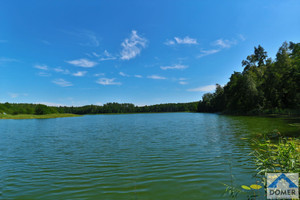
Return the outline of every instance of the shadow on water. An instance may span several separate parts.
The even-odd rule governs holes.
[[[298,117],[271,117],[249,116],[225,116],[238,123],[238,127],[243,127],[243,131],[246,131],[255,137],[258,135],[266,134],[271,133],[274,131],[279,131],[282,135],[290,137],[299,137],[300,135],[300,118]]]

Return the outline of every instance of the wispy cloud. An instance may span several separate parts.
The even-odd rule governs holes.
[[[106,74],[104,73],[98,73],[94,74],[95,77],[104,76]]]
[[[246,39],[247,38],[243,35],[241,34],[237,35],[239,36],[240,40],[245,41]]]
[[[179,83],[177,84],[184,85],[188,84],[188,82],[186,80],[188,79],[184,78],[173,78],[170,80],[177,82]]]
[[[160,80],[164,80],[168,78],[156,75],[150,75],[152,76],[147,76],[147,78],[152,79]]]
[[[98,58],[99,57],[102,55],[95,53],[97,52],[91,52],[93,53],[87,55],[91,56],[92,55]]]
[[[20,95],[17,93],[9,93],[9,96],[12,98],[16,98]]]
[[[12,98],[16,98],[22,96],[24,97],[27,96],[29,95],[26,93],[8,93],[8,95]]]
[[[102,55],[96,54],[98,53],[93,52],[93,55],[97,57],[98,59],[99,57],[99,61],[114,60],[115,60],[118,58],[114,56],[106,50],[105,50]]]
[[[61,78],[60,79],[56,79],[52,81],[54,83],[62,87],[68,87],[74,85],[72,83],[65,80]]]
[[[134,58],[141,53],[141,50],[145,48],[147,43],[147,39],[142,37],[137,34],[137,31],[133,30],[131,34],[130,38],[127,38],[123,41],[121,45],[123,48],[121,52],[121,59],[124,60],[129,60],[133,58]]]
[[[194,92],[210,92],[215,90],[216,89],[216,85],[208,85],[204,86],[200,86],[202,87],[188,89],[187,91]]]
[[[38,75],[39,76],[47,77],[51,76],[51,73],[43,72],[39,72]]]
[[[83,45],[90,46],[94,46],[98,47],[100,43],[96,35],[93,31],[84,30],[80,32],[82,33],[81,34],[82,36],[87,38],[87,42],[85,43],[80,43]]]
[[[199,58],[210,55],[215,54],[219,52],[223,49],[227,48],[227,49],[232,47],[232,46],[237,44],[237,40],[236,40],[219,39],[215,41],[211,44],[216,47],[214,49],[206,50],[201,50],[201,55],[200,53],[197,57]]]
[[[187,36],[183,38],[178,37],[174,37],[174,40],[167,40],[164,44],[168,45],[183,44],[195,45],[198,44],[197,39],[193,38],[191,38],[188,36]]]
[[[144,78],[140,75],[134,75],[134,77],[139,78]]]
[[[229,48],[233,45],[237,44],[237,41],[235,40],[229,40],[219,39],[214,42],[213,43],[214,46],[217,46],[221,48]]]
[[[5,40],[0,40],[0,43],[7,43],[9,41]]]
[[[64,74],[70,74],[70,71],[67,69],[62,69],[61,67],[57,67],[57,68],[52,69],[56,72]]]
[[[106,78],[101,78],[97,80],[96,83],[103,85],[121,85],[121,83],[119,82],[115,82],[115,78],[110,78],[112,79]]]
[[[78,71],[78,72],[71,74],[74,76],[81,77],[86,75],[87,71]]]
[[[48,70],[48,66],[46,65],[36,65],[33,67],[41,70]]]
[[[90,68],[93,67],[99,63],[92,61],[91,61],[87,59],[76,59],[78,60],[66,61],[66,62],[73,65],[86,68]]]
[[[168,40],[163,44],[171,46],[169,45],[175,45],[175,41],[171,40]]]
[[[187,37],[180,39],[182,38],[176,37],[174,37],[175,41],[179,44],[198,44],[196,39],[192,38],[189,37],[189,36],[185,36]]]
[[[199,58],[210,55],[217,53],[221,50],[219,49],[212,49],[210,50],[201,50],[201,54],[197,56]]]
[[[74,31],[62,31],[65,33],[75,37],[79,40],[78,44],[84,46],[89,46],[98,47],[100,44],[99,40],[96,35],[96,33],[90,30],[78,30]]]
[[[1,63],[12,62],[19,62],[19,60],[13,58],[1,57],[0,58],[0,65]]]
[[[119,72],[119,76],[120,75],[124,77],[129,77],[129,75],[122,72]]]
[[[184,81],[179,81],[178,83],[182,85],[185,85],[189,83],[185,81]]]
[[[174,69],[185,69],[189,67],[187,65],[175,64],[177,65],[169,66],[163,66],[159,67],[163,70]]]

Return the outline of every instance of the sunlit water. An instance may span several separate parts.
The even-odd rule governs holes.
[[[222,196],[226,187],[222,184],[231,184],[231,175],[235,176],[234,185],[256,183],[252,176],[255,171],[251,158],[248,154],[252,151],[250,143],[250,139],[259,131],[267,131],[284,126],[283,122],[278,119],[237,117],[231,117],[213,114],[189,113],[167,113],[161,114],[98,115],[69,118],[17,120],[0,120],[0,199],[90,199],[113,200],[131,199],[152,200],[169,200],[228,199]]]

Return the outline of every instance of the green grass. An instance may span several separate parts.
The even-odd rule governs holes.
[[[80,116],[80,115],[64,113],[58,113],[54,114],[39,115],[29,114],[25,114],[11,115],[7,114],[7,115],[0,114],[0,119],[43,119],[54,118],[71,117],[76,117]]]

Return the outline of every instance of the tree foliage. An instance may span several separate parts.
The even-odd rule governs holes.
[[[268,57],[267,52],[260,45],[254,48],[254,53],[242,61],[243,70],[242,73],[238,72],[234,72],[231,76],[229,82],[223,87],[217,84],[216,91],[213,93],[204,94],[198,105],[198,112],[220,112],[253,113],[260,113],[267,110],[300,109],[300,43],[284,42],[277,52],[275,61]]]
[[[190,103],[171,103],[154,105],[146,106],[135,106],[134,104],[126,103],[107,103],[102,106],[96,105],[89,105],[77,107],[70,106],[72,107],[65,106],[63,107],[58,107],[48,106],[40,104],[22,104],[0,103],[0,114],[6,113],[7,114],[34,114],[38,115],[58,113],[86,114],[93,114],[116,113],[140,113],[163,112],[197,112],[197,106],[198,102],[192,102]]]

